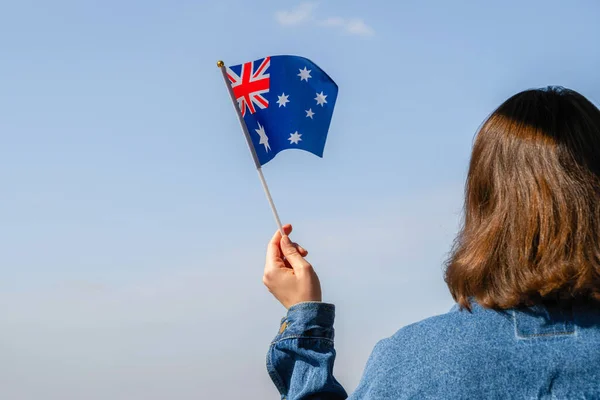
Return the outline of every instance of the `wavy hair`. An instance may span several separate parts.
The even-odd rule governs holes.
[[[446,265],[445,280],[455,301],[462,307],[470,309],[469,298],[488,308],[503,309],[538,304],[548,299],[583,299],[600,300],[600,110],[578,92],[559,87],[523,91],[513,96],[500,105],[483,124],[475,138],[465,189],[464,221]]]

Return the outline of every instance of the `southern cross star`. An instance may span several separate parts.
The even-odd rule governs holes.
[[[278,96],[278,100],[277,102],[279,105],[279,107],[286,106],[286,103],[290,102],[288,99],[289,95],[285,95],[283,92],[281,96]]]
[[[270,149],[270,146],[268,142],[269,140],[267,136],[263,126],[261,126],[258,122],[259,129],[255,129],[255,132],[259,134],[260,139],[259,144],[265,145],[265,149],[267,153]]]
[[[313,119],[313,116],[316,114],[311,110],[313,109],[308,109],[310,110],[305,110],[306,114],[307,113],[306,117],[309,118]]]
[[[305,66],[304,69],[299,69],[300,73],[296,76],[299,76],[301,80],[301,81],[306,80],[308,83],[308,79],[312,77],[310,74],[311,70],[307,70],[307,69]]]
[[[327,103],[326,99],[327,95],[324,95],[322,90],[322,92],[321,93],[317,93],[316,96],[318,96],[314,99],[317,101],[317,105],[322,105],[320,106],[324,107],[324,104]]]
[[[290,134],[290,136],[288,139],[290,142],[290,144],[297,144],[302,140],[301,138],[302,134],[299,134],[297,130],[296,132]]]

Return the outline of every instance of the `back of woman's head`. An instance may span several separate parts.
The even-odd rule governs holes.
[[[579,93],[564,88],[548,88],[518,93],[502,104],[483,124],[475,140],[466,184],[464,225],[456,240],[446,271],[446,281],[455,300],[462,306],[469,308],[469,297],[486,307],[503,309],[539,303],[547,299],[600,299],[600,110]]]

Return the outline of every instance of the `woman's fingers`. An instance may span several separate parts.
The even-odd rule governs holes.
[[[282,237],[280,230],[277,230],[268,244],[267,255],[268,258],[281,258],[280,246],[280,242]],[[283,226],[283,230],[286,235],[289,235],[292,231],[292,225],[288,224]]]
[[[279,245],[280,242],[282,237],[281,232],[282,231],[278,229],[274,234],[270,242],[271,243]],[[292,231],[293,229],[291,224],[287,224],[282,226],[285,235],[289,235]]]
[[[280,230],[277,230],[270,241],[268,247],[267,255],[270,257],[282,257],[280,249],[280,244],[282,236]],[[302,257],[306,257],[308,255],[308,251],[300,245],[296,243],[292,244],[297,248],[298,252]],[[283,226],[284,234],[288,235],[293,231],[291,224],[287,224]]]
[[[280,245],[281,251],[286,259],[295,271],[303,269],[310,267],[310,264],[304,259],[299,250],[290,240],[288,236],[284,236],[281,240]]]
[[[306,257],[308,255],[308,251],[305,249],[300,245],[296,243],[294,243],[294,247],[295,246],[302,257]]]
[[[276,268],[284,266],[288,268],[292,268],[292,266],[282,252],[281,244],[282,238],[281,231],[277,230],[274,234],[268,245],[267,254],[267,261],[265,266],[265,270]],[[297,243],[291,243],[292,246],[296,248],[297,252],[301,257],[305,257],[308,255],[308,251]],[[289,223],[282,227],[286,238],[292,231],[292,227]]]

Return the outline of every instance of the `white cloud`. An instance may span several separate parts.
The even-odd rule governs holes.
[[[320,25],[327,27],[331,27],[338,28],[345,32],[345,33],[360,36],[373,36],[375,32],[371,27],[366,24],[363,20],[359,18],[355,18],[347,19],[340,17],[330,17],[326,19],[319,22]]]
[[[313,12],[316,7],[316,3],[309,2],[305,2],[298,5],[297,7],[290,11],[278,11],[274,14],[277,21],[280,25],[287,26],[292,26],[301,24],[311,20],[313,17]]]
[[[376,33],[373,28],[367,25],[365,21],[359,18],[345,18],[338,16],[328,17],[324,19],[320,19],[316,17],[314,12],[318,4],[311,2],[306,2],[300,4],[291,11],[276,11],[275,18],[278,23],[283,26],[295,26],[308,23],[312,23],[324,27],[337,29],[347,34],[366,37],[372,36]]]
[[[347,33],[363,36],[370,36],[374,35],[374,30],[369,26],[361,19],[351,19],[347,20],[344,26]]]

